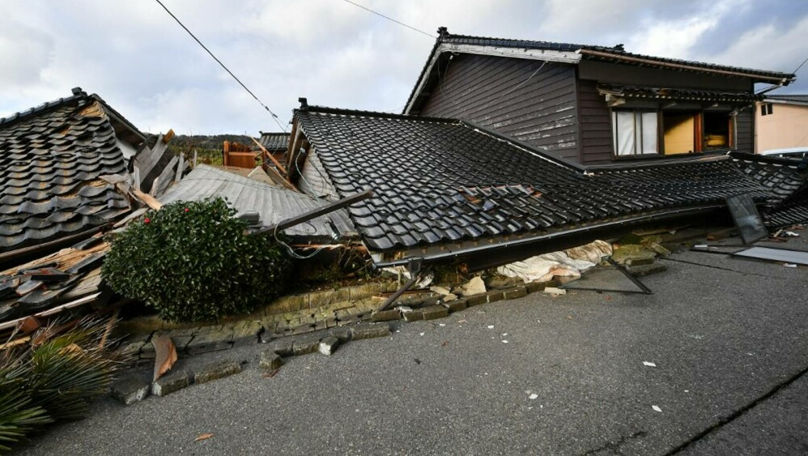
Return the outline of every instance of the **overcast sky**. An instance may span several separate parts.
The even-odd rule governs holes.
[[[111,1],[107,0],[3,0],[3,13],[0,17],[0,117],[68,94],[75,85],[98,94],[142,130],[152,132],[173,130],[186,134],[243,133],[251,135],[279,129],[268,114],[210,58],[154,0]],[[400,113],[435,40],[381,18],[340,0],[163,0],[166,5],[287,124],[299,97],[307,96],[310,104]],[[451,33],[607,45],[624,43],[626,51],[790,72],[808,55],[808,2],[751,0],[677,1],[618,0],[606,2],[579,0],[420,0],[416,1],[354,0],[433,35],[438,27],[445,24]],[[808,63],[798,72],[798,82],[775,93],[808,92]]]

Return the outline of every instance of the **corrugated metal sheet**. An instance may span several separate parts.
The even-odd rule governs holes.
[[[427,116],[449,117],[468,121],[526,143],[555,157],[574,161],[578,159],[576,119],[575,86],[574,66],[557,63],[474,55],[458,55],[448,65],[448,69],[433,91],[420,114]]]
[[[327,204],[327,201],[318,200],[306,195],[289,190],[271,186],[255,180],[205,165],[199,165],[181,181],[169,189],[161,200],[165,204],[180,201],[198,201],[211,197],[223,197],[240,213],[254,211],[260,214],[261,223],[266,226],[271,225]],[[344,209],[284,230],[287,235],[297,237],[330,237],[332,231],[328,225],[328,220],[332,221],[341,236],[352,236],[356,232]]]

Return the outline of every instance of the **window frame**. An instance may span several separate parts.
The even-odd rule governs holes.
[[[661,124],[661,110],[650,108],[626,108],[622,109],[616,108],[610,109],[610,126],[612,137],[612,158],[620,160],[657,157],[662,155],[662,143],[660,130]],[[620,155],[618,151],[619,137],[617,125],[617,117],[620,112],[628,112],[633,114],[634,133],[632,133],[633,153],[626,155]],[[636,139],[639,131],[639,137],[643,138],[643,129],[642,114],[653,113],[656,115],[656,146],[654,152],[644,153],[637,153],[638,147]],[[642,150],[642,144],[640,144],[640,150]]]

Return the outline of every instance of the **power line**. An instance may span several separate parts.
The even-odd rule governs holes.
[[[354,2],[350,0],[343,0],[343,1],[376,15],[400,25],[409,29],[427,36],[430,40],[434,39],[434,35],[422,30],[409,25],[376,11]]]
[[[801,68],[803,66],[808,62],[808,57],[806,57],[806,59],[802,61],[802,62],[792,73],[792,74],[796,74]]]
[[[179,20],[162,2],[161,0],[155,0],[193,39],[241,86],[270,114],[276,123],[285,134],[286,130],[279,120],[278,116],[264,103],[218,58]]]

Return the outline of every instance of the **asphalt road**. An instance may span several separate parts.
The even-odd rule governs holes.
[[[401,324],[394,337],[350,342],[330,357],[314,354],[290,359],[275,377],[264,378],[256,367],[260,345],[198,357],[193,364],[219,357],[251,360],[246,370],[238,375],[125,407],[107,399],[100,401],[87,420],[55,427],[19,452],[30,455],[59,454],[105,455],[234,454],[670,454],[807,454],[808,442],[808,269],[685,251],[664,261],[669,271],[643,279],[654,292],[651,296],[580,291],[555,298],[542,294],[470,308],[445,319]],[[808,250],[808,243],[801,239],[788,245]],[[201,433],[213,433],[213,438],[194,442]]]

